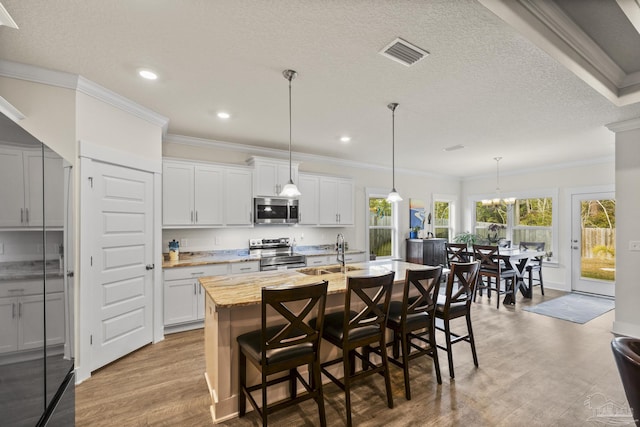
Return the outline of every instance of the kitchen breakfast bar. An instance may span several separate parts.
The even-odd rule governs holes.
[[[340,265],[333,265],[292,270],[270,271],[224,276],[203,277],[198,280],[205,291],[205,346],[206,368],[205,376],[211,399],[211,414],[214,424],[238,416],[238,348],[236,338],[243,333],[259,329],[261,325],[261,289],[266,286],[311,284],[325,279],[328,283],[326,313],[343,310],[344,304],[344,295],[348,276],[382,275],[391,271],[395,271],[394,286],[394,294],[400,299],[407,269],[428,269],[433,267],[399,261],[379,261],[375,262],[348,264],[344,274]],[[324,342],[321,346],[322,361],[339,356],[339,350]],[[270,390],[269,401],[275,401],[285,397],[288,392],[285,384],[281,384],[283,388]],[[247,374],[247,383],[252,384],[261,381],[259,371],[251,366]],[[340,378],[339,367],[335,367],[335,374]]]

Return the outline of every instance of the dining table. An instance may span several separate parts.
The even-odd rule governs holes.
[[[506,267],[515,270],[515,275],[514,292],[507,293],[503,302],[504,305],[516,305],[515,296],[518,290],[522,294],[524,298],[532,299],[532,289],[524,279],[524,275],[526,268],[532,260],[538,257],[544,257],[545,251],[540,251],[528,249],[510,248],[499,248],[498,255],[500,259],[504,261]]]

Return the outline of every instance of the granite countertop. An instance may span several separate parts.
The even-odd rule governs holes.
[[[20,261],[0,262],[0,281],[7,281],[31,279],[37,279],[42,278],[46,273],[46,276],[55,278],[64,276],[57,259],[44,262],[40,260],[36,261]]]
[[[345,273],[334,273],[319,275],[309,275],[301,272],[305,270],[321,270],[339,266],[335,265],[316,267],[310,267],[293,270],[271,271],[233,275],[203,277],[198,280],[207,293],[213,300],[217,307],[226,308],[259,304],[261,300],[261,288],[265,286],[284,285],[284,284],[299,285],[315,283],[321,280],[328,280],[328,294],[343,293],[346,289],[346,278],[350,276],[371,275],[381,275],[391,271],[395,272],[394,283],[400,283],[404,281],[407,269],[425,269],[434,268],[425,265],[408,263],[401,261],[371,262],[348,264],[347,268],[352,270]]]
[[[194,266],[213,264],[258,261],[261,257],[254,255],[250,255],[248,249],[241,249],[237,250],[208,251],[196,252],[180,252],[178,261],[170,261],[168,253],[163,254],[163,261],[162,268],[168,268]],[[310,256],[318,256],[335,255],[336,252],[331,245],[328,246],[317,246],[295,247],[293,252],[301,255]],[[344,254],[357,254],[364,253],[364,250],[346,250]]]

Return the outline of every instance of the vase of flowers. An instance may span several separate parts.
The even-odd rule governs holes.
[[[488,231],[487,238],[491,244],[495,244],[501,239],[498,235],[500,230],[507,228],[504,225],[500,224],[493,223],[488,226]]]

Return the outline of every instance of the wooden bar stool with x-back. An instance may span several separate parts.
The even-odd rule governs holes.
[[[321,377],[319,356],[328,282],[324,281],[316,284],[294,286],[290,285],[267,287],[262,288],[262,300],[261,329],[238,336],[239,354],[239,416],[245,416],[247,398],[261,418],[263,426],[267,426],[267,416],[273,412],[312,398],[317,402],[321,426],[326,426],[326,422]],[[289,381],[289,398],[268,404],[266,387]],[[261,382],[253,386],[247,386],[247,359],[261,371]],[[300,374],[296,368],[308,365],[310,370],[308,383]],[[285,370],[290,373],[284,377],[268,380],[268,376]],[[261,389],[262,406],[258,405],[251,393]],[[303,385],[308,394],[297,396],[297,380]],[[316,320],[312,327],[303,320],[311,316]]]
[[[409,361],[421,356],[428,355],[433,359],[438,385],[442,383],[435,338],[435,311],[439,292],[442,267],[435,267],[427,270],[407,270],[404,285],[402,301],[391,301],[389,308],[387,327],[393,331],[393,341],[387,345],[393,345],[393,357],[388,360],[404,370],[405,394],[407,401],[411,399],[409,375]],[[402,358],[398,357],[401,346]]]
[[[478,291],[482,297],[482,290],[486,288],[488,298],[491,298],[491,290],[497,292],[496,303],[498,309],[500,305],[500,295],[512,292],[514,302],[516,295],[516,290],[515,281],[516,275],[514,270],[506,267],[500,258],[499,253],[499,247],[491,245],[473,245],[475,260],[480,262],[480,270],[478,283],[474,292],[473,298],[474,302]],[[503,279],[505,282],[504,288],[501,286]],[[495,285],[492,284],[495,279]]]
[[[322,373],[345,392],[347,426],[352,426],[351,403],[351,384],[353,380],[374,374],[384,374],[386,393],[388,407],[393,409],[393,400],[386,352],[381,352],[382,362],[378,365],[371,363],[368,359],[368,355],[372,350],[372,344],[385,348],[385,327],[395,272],[379,276],[363,276],[347,277],[347,288],[345,296],[345,311],[331,313],[326,315],[323,330],[323,338],[342,350],[342,357],[321,364]],[[342,362],[344,377],[342,381],[330,373],[326,368]],[[355,360],[356,356],[362,362],[363,368],[356,373],[355,366]],[[362,352],[357,352],[359,348],[363,348]],[[313,319],[309,324],[314,325]]]
[[[452,349],[452,344],[462,341],[468,342],[471,347],[474,364],[478,367],[478,362],[471,320],[471,303],[478,277],[479,269],[479,261],[468,263],[451,263],[451,270],[448,278],[444,295],[439,295],[435,312],[436,321],[435,328],[444,332],[446,345],[436,345],[447,352],[450,377],[454,379],[454,373]],[[465,317],[467,329],[467,334],[453,332],[451,328],[451,320]],[[454,282],[457,286],[454,291]]]

